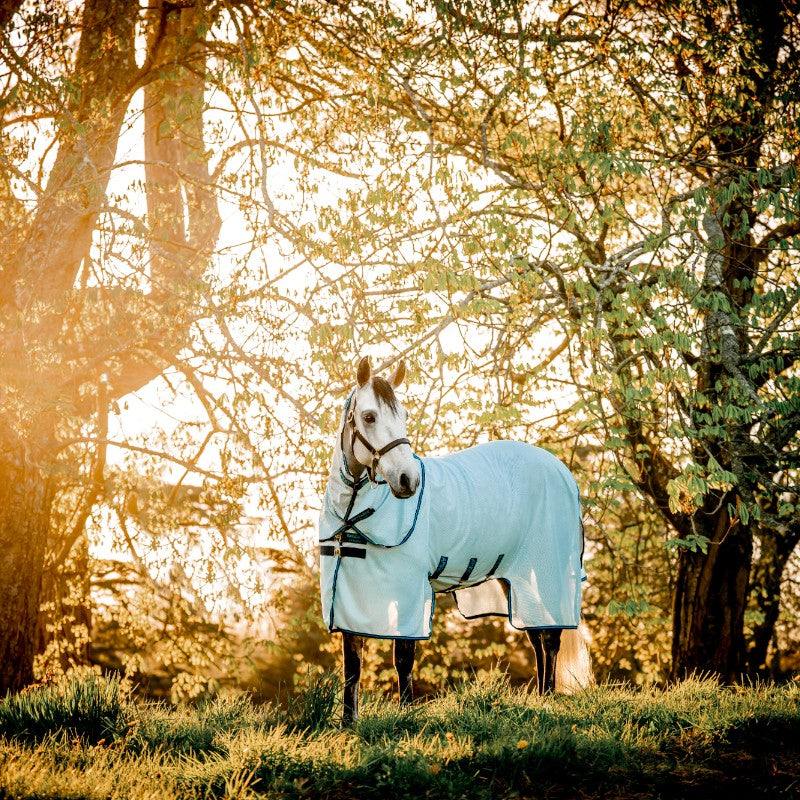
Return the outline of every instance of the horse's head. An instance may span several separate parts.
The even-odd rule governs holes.
[[[407,413],[396,397],[395,390],[403,381],[405,374],[405,364],[401,361],[390,381],[372,375],[368,358],[364,357],[360,361],[357,373],[357,386],[351,399],[344,432],[353,458],[360,465],[366,468],[372,480],[376,479],[378,473],[387,482],[392,493],[399,498],[408,498],[415,494],[420,482],[421,474],[419,463],[414,459],[412,450],[406,435]]]

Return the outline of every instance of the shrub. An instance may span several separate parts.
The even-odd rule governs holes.
[[[76,736],[91,743],[118,738],[123,735],[131,719],[131,710],[125,698],[120,693],[119,679],[91,675],[76,677],[65,677],[52,684],[36,686],[17,694],[9,695],[0,703],[0,732],[12,737],[40,741],[52,734],[63,731],[70,736]]]
[[[292,729],[316,731],[332,723],[334,714],[338,711],[340,704],[340,695],[343,689],[341,679],[337,672],[327,671],[321,674],[308,675],[306,688],[296,696],[288,699],[287,722]]]

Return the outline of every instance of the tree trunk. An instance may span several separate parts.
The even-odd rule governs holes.
[[[135,28],[139,12],[138,4],[99,0],[87,0],[83,8],[80,37],[62,124],[58,124],[57,151],[46,184],[20,246],[1,266],[0,303],[4,312],[0,328],[0,384],[11,389],[2,398],[4,414],[0,417],[0,694],[24,686],[32,680],[43,572],[51,528],[51,510],[57,484],[55,433],[58,413],[67,413],[62,385],[69,382],[76,348],[64,319],[81,265],[89,250],[98,215],[106,202],[105,193],[115,155],[119,133],[137,72],[135,57]]]
[[[208,157],[204,149],[203,115],[205,83],[205,44],[198,34],[209,22],[200,4],[181,8],[160,0],[149,7],[154,26],[157,19],[163,35],[158,43],[155,59],[168,65],[157,79],[145,85],[145,166],[148,221],[151,229],[150,256],[151,299],[168,311],[185,302],[204,271],[222,225],[209,171]]]
[[[34,448],[29,440],[24,443],[6,432],[0,442],[0,632],[0,698],[10,690],[18,690],[32,682],[42,573],[48,536],[54,484],[48,466],[47,447]]]
[[[759,538],[760,550],[759,557],[753,566],[750,590],[750,599],[751,609],[757,613],[752,624],[752,634],[747,653],[747,674],[754,678],[767,676],[772,672],[767,663],[767,656],[770,642],[772,641],[781,606],[781,585],[785,567],[800,538],[800,531],[790,529],[782,535],[775,531],[764,531]]]
[[[710,675],[728,683],[740,681],[744,667],[744,639],[743,624],[748,595],[749,570],[752,556],[752,538],[748,529],[731,520],[726,508],[719,508],[706,552],[685,550],[680,554],[675,591],[673,614],[672,678],[677,680],[696,674]]]

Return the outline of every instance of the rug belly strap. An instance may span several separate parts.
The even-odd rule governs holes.
[[[501,553],[498,557],[494,564],[486,575],[486,579],[492,577],[495,573],[500,564],[503,559],[505,554]]]
[[[469,559],[468,565],[461,577],[461,583],[465,583],[469,580],[476,565],[478,560],[475,556]]]
[[[443,572],[446,567],[448,560],[447,556],[442,555],[440,559],[436,569],[429,577],[429,580],[434,580],[438,578]]]

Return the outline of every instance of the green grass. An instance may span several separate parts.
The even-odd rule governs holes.
[[[120,694],[118,681],[105,679],[92,675],[81,679],[63,679],[54,684],[40,686],[30,691],[7,697],[0,705],[0,732],[22,739],[39,740],[55,731],[79,737],[90,743],[95,744],[102,740],[117,738],[123,734],[130,720],[131,708]]]
[[[254,706],[247,698],[218,699],[196,706],[174,707],[138,702],[121,694],[116,682],[93,678],[40,687],[0,703],[0,798],[348,798],[430,798],[705,797],[800,797],[800,685],[721,688],[710,681],[689,681],[667,690],[633,690],[617,686],[602,686],[577,696],[541,698],[510,687],[501,674],[484,681],[460,684],[439,698],[404,709],[380,697],[366,697],[361,719],[352,729],[339,730],[339,680],[325,675],[287,705]]]

